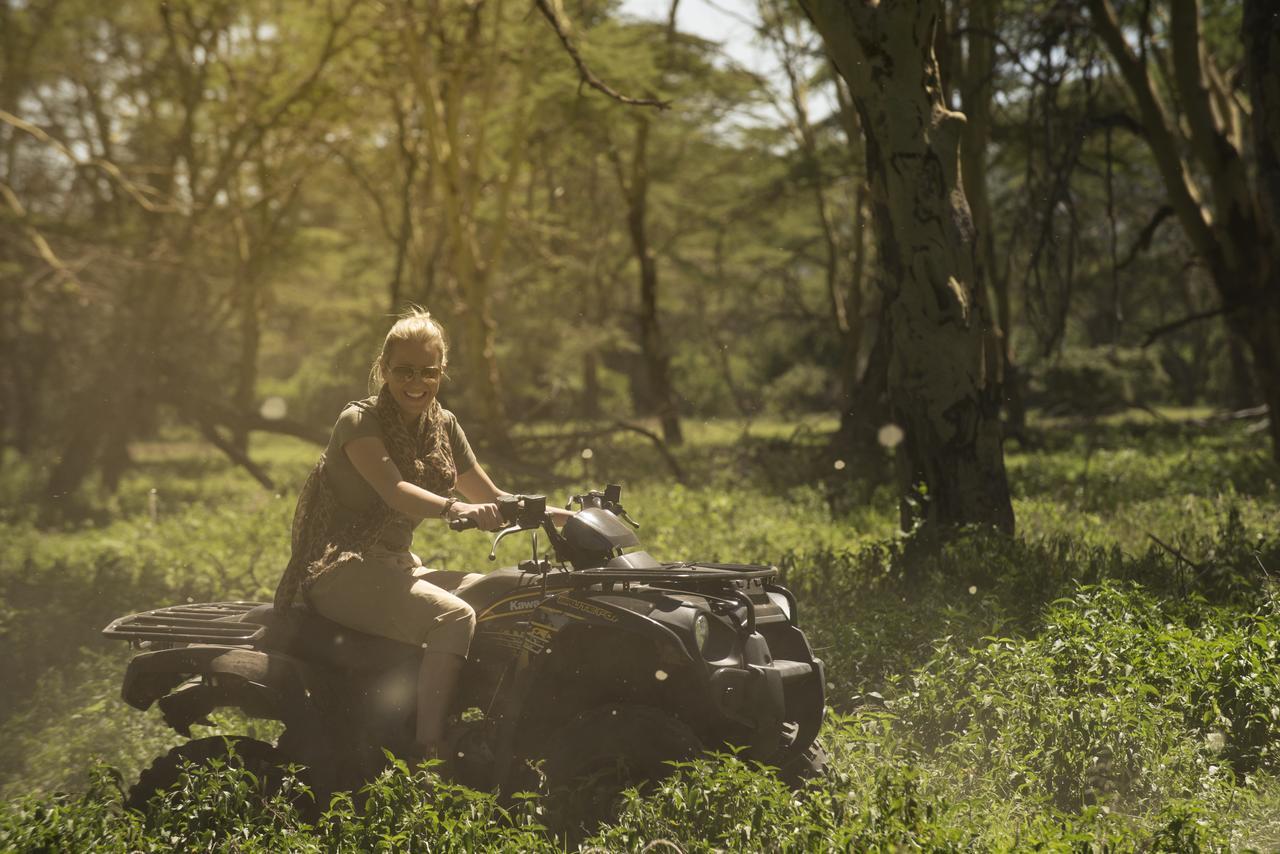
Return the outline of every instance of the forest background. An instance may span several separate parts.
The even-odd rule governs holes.
[[[726,2],[768,68],[746,67],[715,40],[680,30],[677,2],[649,21],[607,2],[203,2],[0,2],[0,540],[4,685],[0,781],[8,798],[0,842],[159,832],[122,813],[97,783],[81,795],[88,761],[104,756],[128,776],[174,737],[114,699],[124,650],[104,650],[94,635],[112,616],[181,598],[264,597],[284,562],[290,501],[342,404],[366,393],[367,368],[392,315],[415,302],[442,318],[454,344],[444,400],[508,487],[559,494],[610,478],[625,482],[655,554],[777,562],[797,589],[831,669],[833,772],[793,800],[766,774],[726,761],[676,779],[706,801],[663,794],[634,804],[607,844],[677,837],[683,846],[961,840],[999,847],[1024,838],[1276,844],[1273,738],[1280,730],[1280,630],[1269,575],[1280,565],[1275,424],[1280,133],[1280,27],[1264,3],[957,0],[892,4],[870,26],[892,54],[895,8],[921,12],[904,45],[932,86],[936,116],[963,110],[964,128],[924,123],[923,136],[952,146],[935,195],[965,200],[963,303],[982,367],[974,392],[1005,436],[995,451],[1005,515],[936,515],[951,490],[922,463],[911,366],[950,363],[931,337],[902,335],[903,241],[888,175],[910,172],[877,121],[876,93],[841,61],[869,45],[840,42],[826,3]],[[483,552],[475,542],[445,537],[427,548],[442,565],[473,566]],[[494,845],[529,846],[527,821],[491,824]],[[258,838],[320,831],[256,820],[242,813]],[[935,457],[968,453],[964,437]],[[218,822],[182,833],[230,833]]]

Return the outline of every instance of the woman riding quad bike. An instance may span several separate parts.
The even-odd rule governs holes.
[[[817,773],[825,758],[816,737],[824,712],[824,670],[799,627],[796,599],[776,582],[776,567],[658,560],[641,549],[615,485],[572,498],[577,511],[558,531],[542,496],[513,496],[498,503],[504,525],[493,545],[521,530],[542,533],[551,548],[514,566],[479,575],[449,574],[454,593],[475,611],[477,628],[451,708],[446,769],[459,783],[511,793],[544,785],[571,816],[599,817],[621,788],[670,773],[669,761],[687,759],[705,750],[736,749],[742,757],[774,765],[790,781]],[[354,631],[300,607],[282,611],[269,603],[225,602],[174,606],[120,618],[103,631],[143,649],[129,664],[123,687],[124,700],[143,711],[157,703],[167,724],[186,736],[216,708],[237,708],[250,716],[280,721],[285,727],[275,746],[246,739],[233,742],[238,753],[265,767],[297,763],[308,768],[308,783],[320,794],[357,787],[386,766],[384,750],[411,752],[416,727],[415,688],[422,648]],[[226,755],[227,739],[212,737],[189,742],[156,761],[131,792],[131,804],[140,808],[154,791],[176,781],[182,759],[200,762]],[[454,528],[474,527],[470,520],[457,520]]]
[[[428,313],[416,308],[393,324],[370,371],[373,396],[343,409],[324,454],[300,491],[292,529],[292,552],[272,605],[242,602],[172,607],[117,620],[105,632],[146,646],[125,674],[124,698],[142,710],[158,702],[167,723],[185,735],[214,708],[233,707],[286,725],[277,745],[240,740],[236,750],[263,767],[292,761],[309,767],[311,786],[322,792],[357,786],[385,764],[383,747],[409,759],[442,757],[456,779],[480,788],[533,789],[532,760],[556,791],[582,779],[612,779],[615,785],[653,777],[704,748],[734,746],[793,775],[813,767],[824,698],[822,669],[797,625],[796,603],[768,567],[659,562],[638,548],[615,487],[574,497],[578,512],[551,507],[539,496],[509,496],[480,467],[456,418],[436,400],[449,358],[444,331]],[[553,549],[510,568],[479,576],[429,570],[409,549],[418,522],[443,517],[454,528],[502,529],[494,543],[517,531],[543,531]],[[226,741],[193,741],[158,761],[135,788],[135,802],[175,778],[182,759],[205,761],[226,752]]]

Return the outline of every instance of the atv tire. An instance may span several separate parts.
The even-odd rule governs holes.
[[[829,757],[824,745],[819,739],[815,739],[805,750],[782,763],[778,769],[778,777],[789,786],[796,789],[800,788],[809,780],[822,776],[825,772]]]
[[[613,704],[586,711],[555,731],[537,753],[544,759],[540,770],[545,779],[548,825],[573,843],[593,833],[597,825],[617,818],[622,793],[625,789],[658,781],[675,772],[670,762],[692,759],[702,752],[702,744],[693,731],[679,719],[662,710],[648,706]]]
[[[286,775],[283,754],[270,744],[243,736],[212,736],[189,741],[160,756],[140,776],[125,798],[124,807],[142,812],[157,793],[165,792],[180,781],[185,763],[203,767],[216,760],[250,771],[258,780],[264,797],[268,797],[279,789]]]

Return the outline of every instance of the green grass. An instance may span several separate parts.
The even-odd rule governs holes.
[[[531,430],[523,461],[490,466],[504,487],[561,497],[583,486],[620,481],[647,548],[660,558],[776,562],[799,597],[803,623],[829,668],[829,774],[794,794],[761,770],[729,757],[693,762],[649,797],[636,797],[595,842],[610,849],[638,850],[661,838],[687,851],[927,848],[931,849],[1102,848],[1161,850],[1273,848],[1280,844],[1280,786],[1276,774],[1280,713],[1280,614],[1271,576],[1280,577],[1280,478],[1260,438],[1244,425],[1197,423],[1204,414],[1163,411],[1157,416],[1033,422],[1028,448],[1011,447],[1006,457],[1019,527],[1018,539],[968,531],[938,555],[919,559],[896,530],[893,491],[834,466],[825,435],[833,420],[687,423],[688,441],[676,454],[685,482],[676,484],[650,440],[628,431],[594,436],[586,443],[555,439],[567,428]],[[536,800],[505,809],[482,794],[440,784],[429,798],[407,768],[394,771],[309,825],[284,802],[261,804],[232,772],[197,772],[169,806],[144,817],[122,811],[113,773],[89,771],[102,758],[126,781],[178,736],[116,699],[127,650],[97,637],[112,616],[177,601],[269,595],[285,559],[293,495],[317,449],[283,437],[255,440],[254,451],[280,486],[272,495],[188,435],[135,448],[137,463],[115,496],[90,501],[90,522],[37,531],[21,498],[32,471],[9,465],[0,488],[0,635],[5,641],[0,727],[0,849],[170,849],[176,846],[265,850],[404,847],[432,840],[444,850],[557,850],[539,830]],[[433,566],[484,570],[488,540],[426,524],[415,548]],[[225,717],[214,731],[245,732],[250,723]],[[507,564],[525,555],[514,541],[501,554]],[[551,454],[561,461],[545,471],[530,463]]]

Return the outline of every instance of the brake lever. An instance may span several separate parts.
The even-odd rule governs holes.
[[[526,529],[517,523],[501,530],[497,534],[493,542],[488,558],[492,562],[496,561],[496,551],[500,541],[508,535]]]

